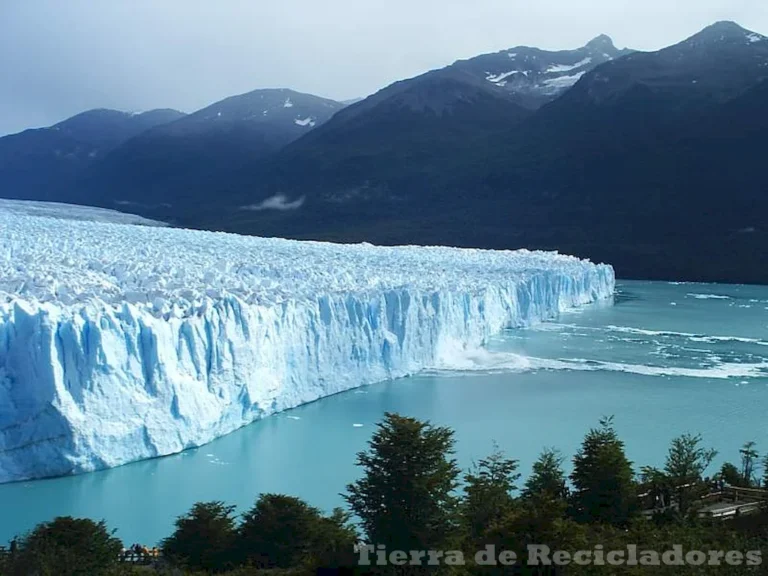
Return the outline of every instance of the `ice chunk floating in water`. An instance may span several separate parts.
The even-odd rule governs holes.
[[[338,392],[434,367],[449,351],[482,345],[488,337],[504,329],[543,321],[565,309],[611,296],[614,288],[613,268],[553,253],[468,250],[437,247],[388,248],[268,239],[199,231],[53,219],[0,211],[0,482],[89,471],[179,451],[204,444],[264,416]]]

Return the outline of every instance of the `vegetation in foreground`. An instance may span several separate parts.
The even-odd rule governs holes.
[[[196,503],[188,513],[176,520],[176,531],[161,543],[162,556],[142,566],[126,563],[123,547],[103,522],[62,517],[40,525],[14,543],[13,551],[0,556],[0,576],[101,576],[161,574],[187,575],[226,574],[231,576],[307,574],[320,571],[365,574],[442,573],[456,575],[535,574],[600,575],[607,574],[768,574],[761,555],[768,541],[768,513],[759,502],[756,511],[726,520],[712,518],[704,513],[708,494],[725,487],[757,488],[768,485],[768,457],[763,461],[764,478],[757,478],[758,453],[753,442],[742,447],[740,465],[726,464],[712,477],[704,476],[716,453],[703,447],[700,436],[684,435],[672,441],[663,469],[644,467],[636,474],[609,417],[588,432],[573,460],[573,472],[567,477],[563,469],[564,458],[554,449],[544,450],[526,481],[519,486],[518,462],[497,450],[462,474],[454,458],[454,434],[451,429],[388,413],[357,461],[363,472],[359,480],[347,486],[344,496],[350,512],[338,508],[327,516],[298,498],[279,494],[261,494],[251,509],[238,518],[233,507],[221,502]],[[703,551],[705,563],[643,565],[677,545],[686,551]],[[569,555],[558,566],[537,564],[528,545],[543,545]],[[628,550],[636,545],[639,565],[612,566],[603,560],[608,551]],[[492,550],[495,563],[477,561],[477,551]],[[502,551],[515,558],[515,565],[500,564]],[[577,558],[577,551],[590,551],[590,562]],[[420,565],[410,564],[413,550]],[[365,555],[369,565],[359,563]]]

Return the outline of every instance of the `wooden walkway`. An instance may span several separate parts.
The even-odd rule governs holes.
[[[729,486],[718,492],[709,494],[702,499],[703,506],[699,512],[700,516],[706,516],[725,519],[736,517],[742,514],[748,514],[760,511],[768,505],[768,490],[761,489],[733,487]]]
[[[768,507],[768,490],[751,488],[743,488],[727,486],[721,490],[707,494],[699,499],[697,509],[700,517],[706,517],[726,519],[736,517],[742,514],[748,514],[757,512]],[[678,510],[677,504],[673,502],[668,505],[662,506],[649,507],[642,510],[642,515],[649,517],[654,515]],[[639,495],[640,499],[650,496],[650,492]],[[670,491],[670,497],[675,493]]]

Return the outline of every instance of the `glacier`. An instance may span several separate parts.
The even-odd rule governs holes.
[[[16,200],[0,198],[0,212],[6,212],[39,216],[77,220],[96,221],[104,221],[117,223],[156,226],[168,226],[163,222],[149,219],[129,213],[103,208],[54,202],[26,200]],[[132,203],[125,203],[128,207]]]
[[[615,282],[613,267],[554,253],[527,251],[493,251],[439,247],[382,247],[246,237],[231,234],[104,222],[60,219],[0,210],[0,482],[81,473],[174,453],[206,443],[265,416],[342,391],[436,367],[458,350],[477,348],[501,330],[549,320],[562,311],[612,296]]]

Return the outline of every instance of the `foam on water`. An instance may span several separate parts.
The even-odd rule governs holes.
[[[579,358],[552,359],[527,356],[509,352],[495,352],[484,349],[475,349],[456,356],[452,361],[441,364],[429,373],[447,375],[453,372],[460,374],[466,372],[498,373],[507,372],[526,372],[542,370],[573,371],[601,371],[622,372],[648,376],[677,376],[695,378],[726,379],[733,378],[760,378],[768,376],[768,361],[753,363],[716,362],[710,367],[697,368],[621,363]]]
[[[474,372],[484,373],[550,371],[588,371],[618,372],[655,377],[678,377],[698,379],[754,379],[768,377],[768,356],[755,347],[768,347],[768,340],[738,335],[709,335],[690,332],[608,324],[603,325],[551,322],[506,335],[507,344],[500,350],[480,348],[460,350],[457,346],[441,356],[435,372],[443,374]],[[530,332],[543,334],[553,344],[560,343],[561,350],[577,354],[588,352],[588,356],[569,356],[545,357],[529,352],[525,345],[509,346],[512,342],[525,343]],[[601,357],[601,348],[610,343],[610,358]],[[716,302],[733,298],[727,296],[722,298],[706,298],[701,300]]]
[[[557,331],[563,328],[577,328],[581,330],[595,330],[638,335],[643,336],[655,336],[662,337],[683,338],[695,342],[715,343],[719,342],[728,343],[740,343],[753,344],[761,346],[768,346],[768,341],[759,339],[736,336],[724,336],[695,334],[683,332],[651,330],[633,327],[617,326],[610,325],[599,328],[587,327],[564,324],[556,324],[552,323],[537,327],[536,329],[541,330]]]
[[[731,298],[729,296],[714,294],[704,294],[690,293],[686,295],[693,298],[703,300],[712,299],[718,299],[727,300]]]

